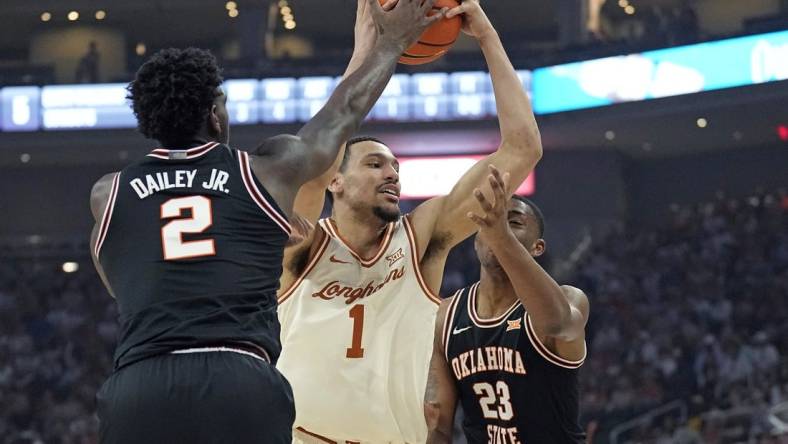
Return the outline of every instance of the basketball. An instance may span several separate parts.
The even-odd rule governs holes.
[[[449,50],[456,40],[459,35],[462,24],[462,20],[460,15],[447,19],[445,18],[433,24],[424,32],[416,43],[407,49],[399,59],[399,63],[410,65],[419,65],[429,63],[443,56]],[[445,7],[452,8],[459,6],[458,0],[436,0],[429,15],[435,14]],[[384,4],[386,0],[380,0],[380,4]]]

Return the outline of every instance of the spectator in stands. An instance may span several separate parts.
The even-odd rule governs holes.
[[[97,44],[95,41],[91,41],[88,48],[88,52],[79,60],[76,71],[75,78],[76,83],[99,83],[99,69],[100,55],[97,48]]]
[[[787,443],[788,437],[772,437],[768,416],[771,406],[788,401],[788,304],[788,194],[779,192],[738,200],[721,195],[708,204],[673,207],[669,220],[658,230],[618,228],[595,244],[576,270],[575,284],[586,289],[596,305],[589,323],[589,357],[581,373],[581,404],[585,422],[593,426],[595,442],[606,442],[612,427],[673,400],[685,401],[689,418],[682,422],[674,410],[641,425],[622,442],[694,444],[720,442],[724,433],[738,432],[742,442]],[[15,443],[94,443],[97,436],[94,394],[111,366],[109,359],[117,334],[117,309],[87,265],[75,274],[63,274],[58,267],[63,261],[21,262],[0,254],[0,441]],[[476,279],[466,271],[475,268],[471,243],[450,255],[443,295]],[[733,408],[745,413],[730,417]]]

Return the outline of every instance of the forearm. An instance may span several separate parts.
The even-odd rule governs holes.
[[[393,74],[400,49],[397,45],[389,43],[378,43],[371,54],[357,70],[340,83],[325,106],[297,134],[311,150],[310,165],[315,171],[324,172],[334,162],[341,144],[357,131],[362,121],[381,94]]]
[[[330,182],[338,170],[344,155],[345,147],[345,143],[343,142],[333,165],[320,176],[304,184],[299,190],[294,203],[294,211],[311,223],[314,224],[318,221],[325,203],[325,193]]]
[[[507,232],[488,243],[498,261],[508,276],[517,295],[525,307],[535,325],[537,330],[551,336],[558,336],[571,321],[571,307],[561,288],[555,281],[534,259],[511,232]]]
[[[488,31],[479,37],[479,42],[490,72],[493,86],[502,139],[502,147],[520,147],[527,150],[540,158],[542,152],[541,139],[529,97],[507,55],[500,39],[494,28],[490,27]]]
[[[427,439],[426,444],[450,444],[452,441],[452,436],[451,429],[447,430],[429,430]]]
[[[342,80],[346,79],[356,71],[357,71],[364,62],[369,56],[372,51],[372,47],[365,43],[357,43],[357,45],[354,49],[353,53],[346,69],[342,76]]]

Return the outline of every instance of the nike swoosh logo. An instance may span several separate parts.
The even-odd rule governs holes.
[[[459,329],[457,328],[456,327],[453,331],[454,336],[455,335],[463,332],[472,328],[471,326],[470,326]]]
[[[332,255],[330,258],[330,261],[336,263],[346,264],[350,264],[350,262],[344,261],[339,259],[334,256],[336,255]]]

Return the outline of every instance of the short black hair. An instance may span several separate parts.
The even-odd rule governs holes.
[[[354,145],[362,142],[371,141],[382,145],[387,146],[383,141],[375,137],[371,136],[357,136],[359,137],[352,138],[347,141],[345,145],[345,149],[342,161],[339,168],[339,172],[344,172],[346,169],[348,161],[350,157],[350,148]]]
[[[207,50],[195,48],[177,49],[172,48],[159,51],[143,64],[137,72],[135,78],[127,87],[127,99],[131,100],[133,110],[138,122],[138,129],[146,137],[168,144],[190,141],[205,125],[217,94],[217,89],[222,83],[221,71],[214,56]]]
[[[512,198],[523,202],[526,206],[530,208],[533,214],[536,219],[538,228],[538,238],[543,238],[545,229],[545,225],[543,213],[535,203],[529,199],[525,197],[514,194]]]

